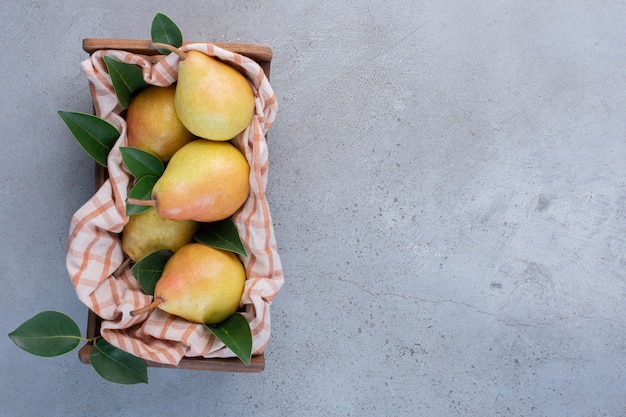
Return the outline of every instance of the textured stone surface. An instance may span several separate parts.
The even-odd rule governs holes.
[[[0,230],[4,243],[0,254],[2,335],[45,308],[63,311],[84,325],[86,310],[75,297],[64,267],[66,235],[71,214],[93,193],[93,165],[56,115],[57,110],[91,111],[88,90],[80,68],[83,37],[147,38],[154,13],[163,12],[178,23],[187,39],[265,43],[274,49],[271,79],[279,101],[279,117],[270,132],[271,171],[268,192],[287,283],[273,304],[273,337],[267,352],[267,369],[261,374],[230,374],[149,369],[149,386],[120,387],[102,380],[73,354],[53,359],[35,358],[17,349],[6,336],[0,344],[0,400],[7,415],[372,416],[626,416],[626,187],[626,25],[626,4],[620,1],[376,1],[348,2],[278,1],[205,1],[133,3],[108,0],[98,3],[60,0],[2,4],[3,57],[0,62],[2,149],[0,153]]]

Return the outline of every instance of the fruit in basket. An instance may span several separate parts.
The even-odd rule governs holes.
[[[175,109],[174,102],[176,87],[174,85],[167,87],[149,86],[135,94],[129,106],[126,114],[128,145],[152,153],[166,163],[175,152],[185,144],[194,139],[194,135],[186,129],[179,119]]]
[[[167,262],[160,278],[156,284],[154,292],[154,302],[130,313],[134,316],[157,308],[195,323],[218,324],[231,315],[239,308],[246,278],[245,268],[233,252],[213,248],[199,243],[190,243],[178,250]]]
[[[152,191],[152,197],[157,213],[163,218],[173,220],[194,220],[200,222],[211,222],[226,219],[236,212],[246,200],[249,194],[249,178],[250,168],[244,155],[231,142],[219,142],[198,139],[183,146],[171,159],[164,172],[155,185]]]
[[[247,79],[236,69],[201,52],[192,50],[186,53],[179,63],[175,100],[175,106],[178,116],[184,125],[196,136],[210,140],[223,141],[231,139],[241,132],[250,124],[255,108],[254,93]]]
[[[163,219],[156,212],[154,208],[148,208],[146,211],[129,217],[129,221],[125,226],[122,233],[121,244],[123,250],[133,262],[137,262],[151,253],[165,249],[175,252],[182,247],[192,241],[193,235],[199,227],[198,223],[193,221],[176,221]]]

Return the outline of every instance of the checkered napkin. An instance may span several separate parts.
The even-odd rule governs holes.
[[[179,58],[175,53],[153,63],[148,57],[117,50],[102,50],[94,53],[81,64],[88,79],[96,115],[116,126],[121,133],[108,157],[108,179],[86,203],[73,215],[70,227],[66,261],[67,269],[79,299],[102,319],[101,334],[108,342],[141,358],[165,364],[176,365],[182,357],[235,357],[233,353],[203,327],[155,309],[149,314],[133,317],[129,316],[131,311],[150,302],[152,297],[143,293],[128,267],[123,266],[125,259],[118,236],[129,219],[125,214],[125,202],[131,177],[123,164],[119,148],[126,145],[126,124],[103,59],[106,55],[121,61],[138,65],[142,68],[145,81],[151,85],[166,86],[176,82]],[[276,98],[267,78],[258,64],[251,59],[210,44],[196,43],[187,45],[182,50],[196,50],[229,63],[240,70],[249,80],[255,92],[256,111],[251,124],[232,141],[245,155],[250,165],[250,195],[244,205],[233,217],[248,255],[240,258],[245,266],[247,278],[242,299],[243,314],[250,324],[253,337],[253,354],[261,354],[264,350],[270,338],[270,305],[283,283],[284,279],[265,193],[268,171],[268,153],[265,135],[275,119],[277,108]]]

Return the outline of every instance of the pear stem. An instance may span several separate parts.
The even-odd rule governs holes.
[[[129,265],[131,261],[130,258],[126,258],[120,265],[112,274],[113,277],[118,278],[124,270]]]
[[[141,206],[150,206],[152,207],[156,206],[156,200],[152,199],[153,200],[147,200],[132,198],[127,198],[126,203]]]
[[[130,312],[130,316],[133,317],[146,313],[153,310],[165,301],[164,299],[160,297],[156,297],[151,303],[145,306]]]
[[[180,49],[168,44],[163,43],[153,42],[150,46],[155,49],[165,49],[176,54],[180,57],[181,60],[185,60],[186,56],[186,54],[181,50]]]

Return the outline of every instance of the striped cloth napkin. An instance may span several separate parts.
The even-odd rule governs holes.
[[[119,148],[126,145],[126,124],[103,59],[107,55],[118,60],[141,66],[146,83],[164,87],[176,82],[179,57],[174,53],[152,63],[148,57],[118,50],[102,50],[94,53],[81,64],[88,79],[96,115],[116,126],[121,133],[108,157],[108,179],[96,192],[71,218],[66,260],[67,270],[79,299],[102,319],[101,332],[103,337],[114,346],[144,359],[174,366],[184,357],[235,357],[233,353],[203,327],[155,309],[149,314],[133,317],[129,316],[131,311],[150,302],[152,297],[144,294],[132,275],[129,266],[124,266],[125,256],[121,248],[119,234],[128,220],[125,214],[125,203],[131,178],[123,164]],[[265,135],[275,119],[277,108],[276,98],[267,78],[258,64],[251,59],[207,43],[195,43],[184,46],[183,50],[196,50],[229,63],[240,70],[249,80],[255,92],[256,111],[251,124],[232,141],[245,155],[250,165],[250,196],[233,218],[248,253],[246,257],[240,257],[248,274],[242,299],[243,314],[250,324],[253,337],[253,354],[260,354],[266,349],[270,336],[270,304],[282,286],[284,279],[265,191],[268,172],[268,153]]]

